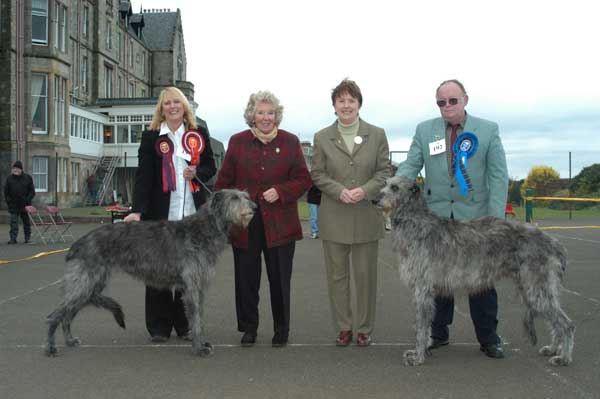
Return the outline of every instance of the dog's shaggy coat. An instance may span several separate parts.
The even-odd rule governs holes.
[[[515,282],[526,309],[523,325],[532,344],[538,343],[533,319],[538,315],[548,322],[552,337],[552,343],[539,349],[542,355],[551,356],[550,363],[554,365],[566,365],[571,362],[575,328],[574,324],[561,309],[559,298],[562,278],[567,265],[566,250],[558,241],[532,225],[490,217],[483,217],[469,222],[440,218],[429,210],[418,186],[415,182],[404,177],[397,176],[389,179],[374,203],[391,213],[393,247],[398,256],[401,277],[414,293],[416,308],[416,349],[405,352],[404,356],[406,365],[417,365],[424,362],[430,334],[430,326],[435,313],[435,295],[448,296],[459,290],[472,294],[493,286],[494,282],[504,277],[511,278]]]
[[[189,322],[193,353],[201,356],[212,354],[212,347],[205,339],[204,297],[218,257],[226,246],[229,230],[232,225],[247,226],[256,207],[245,192],[234,190],[222,190],[213,194],[197,213],[176,222],[137,222],[106,225],[91,232],[75,242],[66,256],[66,271],[63,281],[64,297],[59,307],[47,317],[48,329],[46,353],[50,357],[56,354],[55,331],[61,322],[67,346],[77,345],[80,341],[72,336],[70,326],[77,313],[85,306],[91,304],[111,311],[119,325],[125,329],[124,315],[121,306],[112,298],[102,295],[113,269],[119,269],[151,286],[158,288],[177,287],[183,289],[186,314]]]

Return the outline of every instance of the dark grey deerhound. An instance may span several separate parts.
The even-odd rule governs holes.
[[[559,298],[562,278],[567,265],[566,250],[559,242],[532,225],[490,217],[485,217],[467,222],[440,218],[429,210],[417,184],[404,177],[397,176],[389,179],[375,201],[378,205],[391,213],[393,247],[398,256],[401,277],[414,292],[416,308],[416,349],[404,352],[405,365],[418,365],[424,363],[425,355],[429,355],[428,346],[430,327],[435,311],[434,296],[439,295],[451,295],[458,290],[473,294],[490,287],[500,278],[507,277],[514,281],[522,297],[526,310],[523,325],[532,345],[538,343],[533,319],[538,315],[548,322],[552,337],[552,344],[541,348],[539,353],[550,358],[551,365],[566,365],[571,363],[575,326],[561,308]]]
[[[151,286],[158,288],[178,287],[183,289],[185,309],[190,324],[193,354],[202,356],[211,355],[212,347],[205,339],[204,298],[210,279],[214,273],[215,264],[227,242],[229,230],[232,225],[247,226],[253,215],[256,207],[245,192],[234,190],[222,190],[213,194],[197,213],[176,222],[145,222],[112,224],[101,227],[82,237],[73,244],[66,256],[66,271],[63,281],[64,297],[59,307],[47,317],[48,331],[46,354],[50,356],[56,355],[55,332],[61,322],[67,346],[76,346],[80,341],[72,336],[70,326],[77,313],[85,306],[90,304],[111,311],[117,323],[125,329],[124,315],[121,306],[112,298],[102,295],[113,269],[119,269]]]

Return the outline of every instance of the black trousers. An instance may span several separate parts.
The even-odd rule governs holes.
[[[146,327],[151,336],[155,336],[170,337],[172,329],[174,328],[178,336],[184,336],[188,334],[189,330],[189,325],[185,314],[181,291],[168,289],[157,289],[146,285],[145,306],[145,311]]]
[[[478,342],[482,345],[497,344],[501,342],[496,332],[498,322],[497,318],[498,306],[496,289],[492,289],[473,295],[469,296],[470,315],[473,322]],[[449,339],[449,331],[448,326],[453,322],[454,304],[454,297],[435,297],[436,311],[434,319],[432,323],[432,337],[437,339],[444,340]]]
[[[16,212],[10,211],[10,225],[9,236],[11,241],[16,241],[18,234],[18,227],[19,219],[21,219],[23,226],[24,239],[29,240],[31,236],[31,226],[28,214],[23,211],[18,211]]]
[[[262,219],[258,211],[248,226],[249,234],[248,249],[233,247],[235,275],[235,290],[238,331],[256,333],[259,323],[259,295],[261,276],[261,253],[264,254],[267,274],[269,282],[272,315],[274,332],[285,336],[289,335],[290,311],[290,291],[293,259],[295,248],[295,241],[277,247],[267,248]]]
[[[502,342],[496,332],[498,322],[497,318],[498,310],[497,294],[496,289],[492,288],[473,295],[469,295],[469,301],[470,313],[478,341],[481,345],[498,344]],[[449,332],[448,325],[452,324],[454,309],[454,297],[441,297],[439,296],[435,298],[436,311],[432,325],[432,338],[446,341],[449,337]],[[452,214],[450,219],[454,219]]]

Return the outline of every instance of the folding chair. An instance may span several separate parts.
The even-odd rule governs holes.
[[[46,245],[53,242],[53,240],[55,225],[50,221],[45,221],[35,207],[30,205],[25,207],[25,211],[27,212],[32,228],[33,238],[37,236],[42,242]]]
[[[62,242],[66,243],[68,237],[72,241],[75,239],[70,231],[73,222],[66,222],[63,217],[63,216],[58,207],[50,205],[46,207],[51,222],[54,224],[56,237],[55,235],[54,243],[60,239]]]
[[[513,207],[511,203],[506,203],[505,212],[505,218],[509,217],[507,216],[512,216],[514,219],[516,216]]]

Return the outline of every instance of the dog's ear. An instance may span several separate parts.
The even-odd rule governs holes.
[[[415,196],[420,192],[420,189],[417,183],[414,183],[410,189],[411,193]]]

